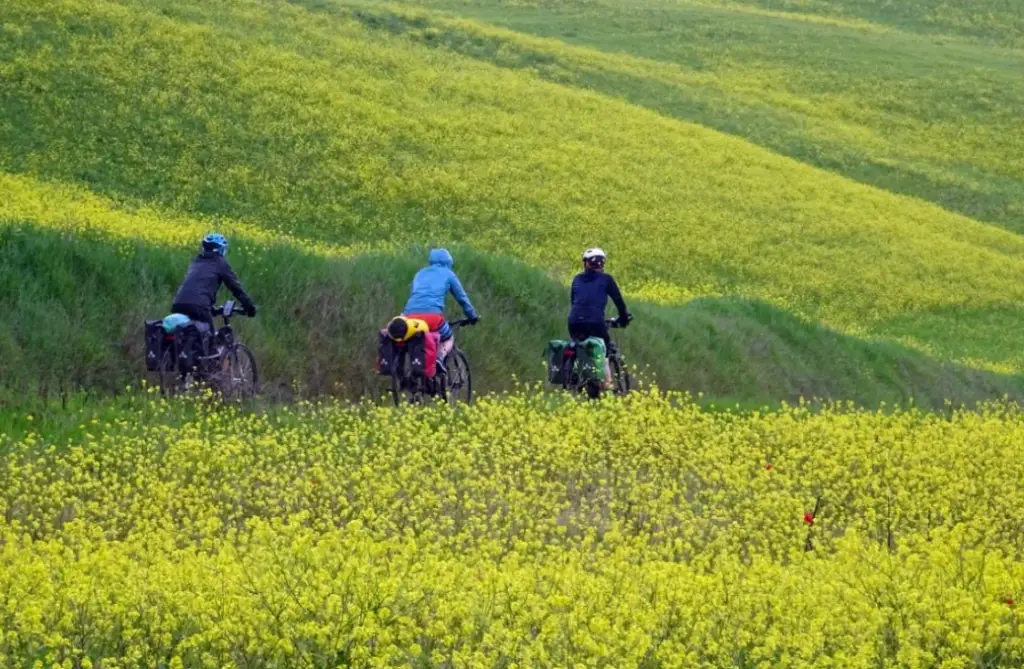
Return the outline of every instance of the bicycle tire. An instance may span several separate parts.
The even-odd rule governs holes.
[[[456,347],[448,356],[446,361],[447,373],[443,395],[450,405],[454,406],[460,402],[467,404],[472,404],[473,397],[472,376],[470,364],[467,357],[462,350]],[[464,390],[465,400],[460,400],[457,396]]]
[[[391,388],[393,400],[395,406],[401,406],[403,397],[402,380],[404,371],[403,366],[404,360],[400,353],[394,356],[391,367]]]
[[[227,359],[227,369],[222,369],[218,375],[217,384],[223,397],[230,399],[240,399],[255,396],[258,390],[258,369],[255,357],[251,351],[244,344],[236,344],[228,354]],[[238,369],[243,370],[239,374]]]
[[[562,389],[568,392],[578,391],[574,378],[575,357],[566,357],[562,363],[561,377],[562,381],[561,384]]]
[[[180,390],[180,384],[181,378],[178,372],[176,362],[176,354],[173,347],[165,350],[162,355],[158,370],[158,378],[160,393],[165,396],[172,396],[177,394]]]
[[[626,396],[631,390],[631,379],[628,370],[621,359],[618,355],[614,355],[610,359],[614,384],[614,394],[618,396]]]

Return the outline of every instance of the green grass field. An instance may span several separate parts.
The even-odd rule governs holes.
[[[970,13],[942,3],[918,2],[900,10],[868,3],[747,3],[631,2],[370,4],[343,0],[217,3],[60,1],[11,3],[4,11],[0,49],[0,220],[9,230],[6,311],[4,379],[10,388],[113,388],[130,382],[138,365],[140,319],[161,315],[200,233],[216,227],[236,236],[231,256],[265,311],[242,329],[256,347],[272,388],[368,390],[373,330],[404,301],[404,289],[425,247],[443,243],[463,250],[457,266],[488,318],[465,342],[487,389],[540,378],[539,353],[565,317],[564,289],[583,247],[600,243],[641,320],[624,341],[633,359],[671,387],[754,401],[818,394],[867,402],[974,398],[1018,391],[1024,338],[1017,326],[1022,287],[1022,136],[1014,124],[1024,100],[1020,21],[1011,6]]]

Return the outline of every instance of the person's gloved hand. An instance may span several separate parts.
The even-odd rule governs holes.
[[[633,320],[633,315],[628,313],[624,316],[620,316],[618,320],[619,327],[623,328],[627,327],[629,323]]]
[[[249,317],[255,317],[257,313],[257,308],[255,304],[251,304],[246,307],[245,314]]]
[[[480,321],[481,317],[479,314],[474,314],[474,315],[468,318],[469,323],[474,325]]]

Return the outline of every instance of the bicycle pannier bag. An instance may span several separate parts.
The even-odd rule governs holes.
[[[548,382],[552,384],[560,385],[565,382],[564,375],[564,370],[565,352],[570,342],[558,339],[549,341],[545,354],[545,358],[547,366],[547,374]]]
[[[205,355],[205,338],[209,330],[208,326],[204,323],[191,322],[185,326],[179,329],[176,337],[178,370],[183,374],[191,372],[199,363],[199,357]]]
[[[577,356],[578,360],[577,367],[581,378],[585,381],[599,381],[604,379],[604,370],[606,355],[606,350],[604,340],[595,336],[580,342],[577,346]]]
[[[434,332],[416,334],[407,341],[408,353],[411,373],[416,376],[433,377],[436,370],[437,352],[439,341],[439,334]]]
[[[424,369],[425,375],[429,378],[434,377],[437,368],[437,364],[440,335],[438,332],[429,332],[425,334],[425,364]]]
[[[399,351],[399,346],[388,334],[386,329],[381,329],[379,335],[378,349],[377,356],[377,368],[380,375],[385,376],[390,376],[394,371],[392,368],[396,361],[396,357]]]
[[[145,347],[146,369],[149,371],[158,371],[164,351],[164,343],[165,331],[161,320],[145,321]]]

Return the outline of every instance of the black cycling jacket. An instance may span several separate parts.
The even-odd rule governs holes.
[[[174,305],[188,305],[199,311],[209,312],[215,304],[217,293],[221,284],[225,284],[247,313],[253,310],[254,304],[225,258],[214,251],[200,253],[191,263],[184,279],[173,301]]]

